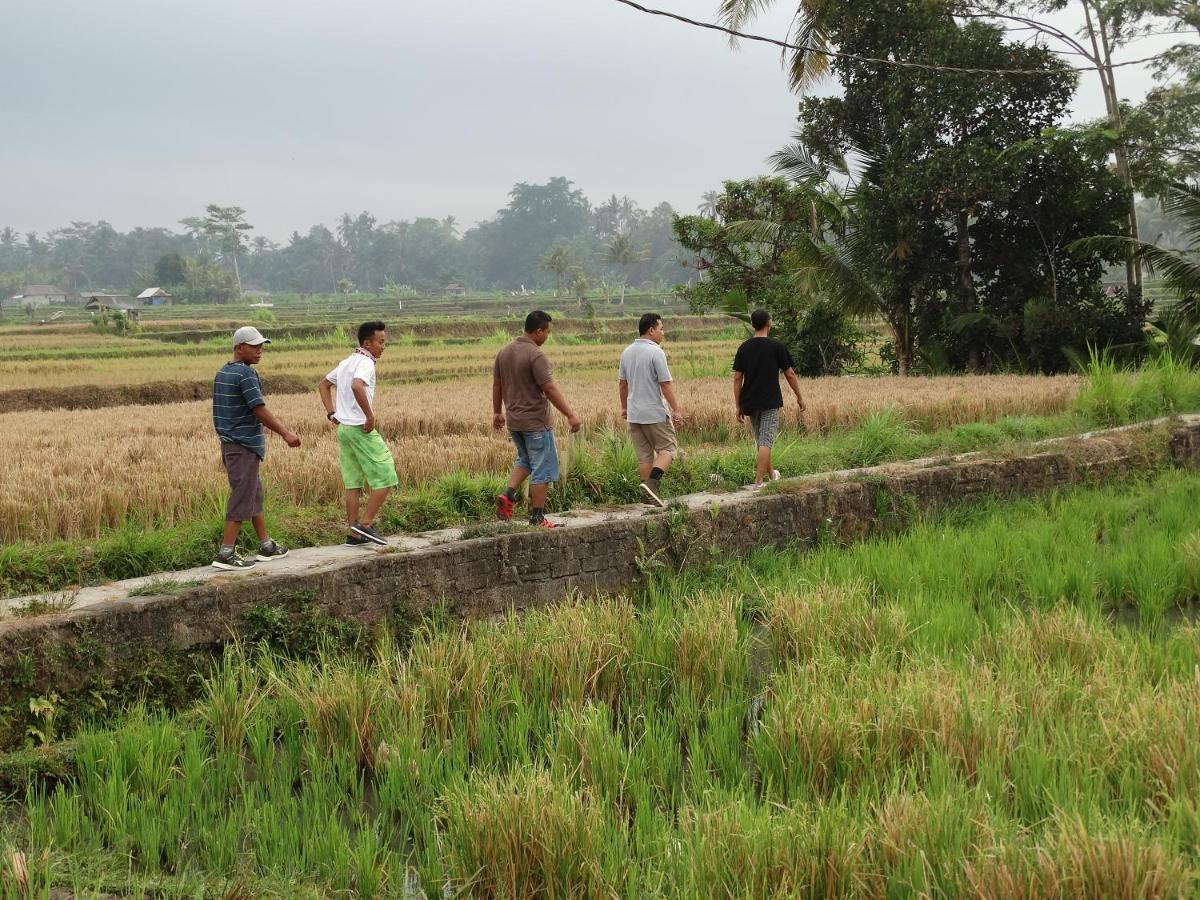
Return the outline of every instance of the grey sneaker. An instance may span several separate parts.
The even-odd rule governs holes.
[[[360,536],[352,531],[347,534],[344,544],[348,546],[359,546],[371,543],[368,539]]]
[[[256,556],[256,560],[266,562],[286,556],[289,552],[288,548],[277,544],[274,540],[270,540],[266,546],[261,546]]]
[[[666,505],[660,495],[660,486],[659,482],[648,479],[640,483],[640,487],[645,503],[665,509]]]
[[[388,542],[378,532],[374,527],[355,523],[351,528],[351,532],[373,543],[386,546]]]
[[[243,558],[235,552],[225,553],[219,551],[217,555],[213,560],[211,564],[215,568],[232,571],[239,571],[251,569],[255,567],[255,562]]]

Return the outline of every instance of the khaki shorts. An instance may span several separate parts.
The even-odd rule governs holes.
[[[639,464],[651,464],[658,453],[665,452],[674,455],[677,451],[677,441],[675,428],[670,419],[660,423],[643,424],[629,423],[630,434]]]

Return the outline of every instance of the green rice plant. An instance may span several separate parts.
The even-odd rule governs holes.
[[[896,660],[907,646],[909,629],[904,611],[893,605],[879,605],[873,602],[867,587],[862,581],[838,584],[819,584],[800,591],[777,591],[767,599],[764,612],[764,624],[775,664],[803,663],[826,652],[834,652],[838,657],[852,659],[880,654],[886,659]]]
[[[443,850],[450,870],[462,874],[454,887],[477,897],[516,897],[549,896],[601,897],[620,892],[625,878],[626,848],[624,833],[605,814],[602,806],[590,796],[555,782],[544,770],[516,772],[506,777],[474,778],[468,790],[456,790],[444,798],[438,813],[443,825]]]
[[[256,707],[262,698],[261,689],[255,672],[241,652],[226,652],[213,676],[205,682],[206,694],[199,707],[200,716],[207,723],[215,748],[223,753],[241,754],[246,733],[246,727]]]
[[[680,814],[681,841],[666,862],[671,872],[670,894],[692,897],[812,897],[851,896],[862,883],[865,865],[853,831],[845,827],[847,817],[833,812],[813,816],[811,810],[797,809],[772,810],[743,799],[709,807],[685,807]]]

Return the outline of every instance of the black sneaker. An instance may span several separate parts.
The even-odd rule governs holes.
[[[255,562],[243,558],[233,552],[227,554],[219,552],[210,565],[216,568],[224,570],[235,571],[247,570],[255,567]]]
[[[351,528],[352,532],[370,542],[380,545],[387,546],[387,541],[378,532],[374,527],[355,523]]]
[[[640,488],[645,502],[651,505],[663,508],[667,506],[659,494],[660,487],[657,481],[648,480],[640,482]]]
[[[371,543],[368,539],[360,536],[352,531],[346,535],[345,545],[350,546],[359,546]]]
[[[277,544],[274,540],[270,540],[265,547],[261,545],[256,557],[257,561],[261,561],[266,562],[286,556],[289,552],[288,548]]]

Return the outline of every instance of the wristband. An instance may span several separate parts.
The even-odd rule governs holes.
[[[327,420],[332,421],[337,413],[335,411],[331,411],[327,413]]]

